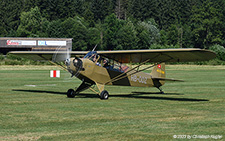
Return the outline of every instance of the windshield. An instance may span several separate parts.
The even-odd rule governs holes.
[[[97,55],[97,52],[95,51],[91,51],[87,53],[84,57],[85,58],[90,58],[94,55]]]
[[[105,67],[107,69],[114,70],[112,71],[127,72],[129,69],[129,67],[123,64],[116,61],[117,60],[110,59],[103,57],[99,56],[96,51],[91,51],[89,52],[83,57],[86,58],[94,62],[94,64],[95,62],[97,66]]]

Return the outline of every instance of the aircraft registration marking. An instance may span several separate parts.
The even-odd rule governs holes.
[[[131,81],[135,82],[144,83],[142,84],[147,84],[147,77],[138,76],[134,75],[131,75]]]

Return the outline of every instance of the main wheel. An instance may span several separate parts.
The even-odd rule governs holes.
[[[76,94],[74,90],[73,89],[69,89],[67,92],[67,97],[70,98],[74,98]]]
[[[109,93],[105,90],[103,90],[100,94],[100,98],[103,100],[107,100],[109,96]]]

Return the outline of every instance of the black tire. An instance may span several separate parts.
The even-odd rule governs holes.
[[[73,89],[69,89],[67,92],[67,97],[70,98],[74,98],[75,96],[76,95],[74,90]]]
[[[109,93],[105,90],[103,90],[100,94],[100,99],[103,100],[107,100],[109,96]]]

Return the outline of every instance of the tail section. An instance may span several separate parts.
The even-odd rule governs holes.
[[[166,78],[165,79],[166,75],[165,68],[165,63],[160,63],[162,64],[159,64],[155,66],[150,74],[152,77],[153,82],[155,87],[159,88],[161,86],[165,84],[165,81],[177,81],[184,82],[181,80]]]
[[[165,68],[165,63],[160,63],[162,64],[159,64],[155,66],[150,74],[152,77],[153,82],[155,87],[159,88],[161,86],[165,84],[165,79],[166,75]]]
[[[153,69],[151,73],[151,75],[154,79],[154,77],[157,78],[165,78],[166,76],[165,67],[165,63],[161,63],[161,64],[156,65]]]

